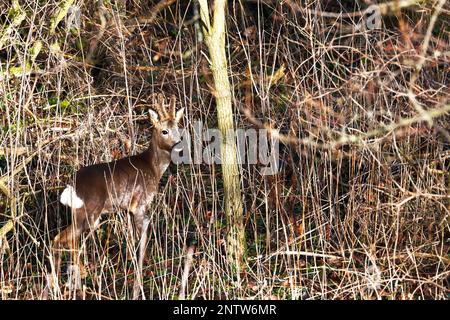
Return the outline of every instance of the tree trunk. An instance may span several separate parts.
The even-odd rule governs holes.
[[[204,29],[205,41],[208,47],[212,72],[214,80],[215,90],[214,94],[216,99],[219,129],[222,135],[221,150],[221,162],[224,186],[225,204],[225,210],[228,228],[227,233],[227,258],[238,281],[241,269],[241,265],[245,255],[245,236],[243,220],[243,209],[237,153],[236,141],[233,134],[227,135],[228,132],[234,132],[233,115],[230,85],[227,70],[227,60],[225,48],[225,37],[226,33],[225,16],[226,0],[214,0],[213,24],[210,23],[207,0],[199,0],[200,8],[200,15],[204,25]]]

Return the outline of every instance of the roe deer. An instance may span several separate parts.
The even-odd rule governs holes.
[[[142,288],[142,270],[147,238],[147,231],[150,220],[146,213],[157,191],[160,179],[170,163],[172,150],[180,151],[181,136],[178,130],[178,124],[184,113],[184,107],[175,112],[175,97],[171,97],[169,109],[165,108],[163,96],[159,94],[155,110],[149,110],[151,120],[153,124],[153,129],[149,148],[142,153],[107,163],[101,163],[81,168],[76,174],[74,187],[68,185],[62,193],[60,199],[61,203],[70,207],[72,212],[72,225],[63,230],[54,238],[53,253],[55,260],[56,272],[58,273],[61,260],[59,252],[63,249],[70,249],[74,251],[81,234],[85,231],[93,231],[99,226],[100,216],[104,213],[110,213],[115,209],[127,210],[132,213],[139,241],[138,265],[133,290],[133,299],[139,298],[140,294],[145,298]]]

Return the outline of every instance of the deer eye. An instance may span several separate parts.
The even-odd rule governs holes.
[[[168,130],[162,130],[162,134],[165,135],[167,135],[169,133]]]

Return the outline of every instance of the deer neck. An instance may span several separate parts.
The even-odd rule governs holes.
[[[167,150],[160,148],[155,138],[152,138],[149,148],[144,152],[144,156],[156,175],[158,180],[159,180],[166,170],[171,161],[171,152]]]

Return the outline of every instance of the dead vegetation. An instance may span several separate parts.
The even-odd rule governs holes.
[[[372,1],[228,1],[226,45],[236,128],[262,127],[280,130],[280,173],[263,177],[257,164],[240,167],[248,259],[238,284],[225,256],[226,218],[223,212],[223,182],[218,165],[174,165],[161,183],[159,197],[149,213],[152,218],[144,287],[148,298],[157,299],[229,299],[447,299],[449,286],[450,134],[448,130],[450,97],[449,3],[445,1],[413,1],[403,8],[393,7],[383,14],[380,29],[367,28],[368,15],[362,14]],[[48,281],[51,268],[48,257],[52,237],[69,222],[69,211],[58,203],[58,194],[81,166],[122,157],[146,148],[149,138],[149,123],[145,114],[151,93],[175,94],[188,113],[185,127],[190,128],[197,119],[212,127],[217,127],[215,100],[198,7],[195,1],[47,1],[15,0],[0,4],[0,272],[0,299],[84,298],[89,299],[129,299],[135,269],[133,248],[128,245],[130,219],[124,211],[103,220],[99,232],[84,237],[80,254],[88,268],[82,293],[56,287]]]

